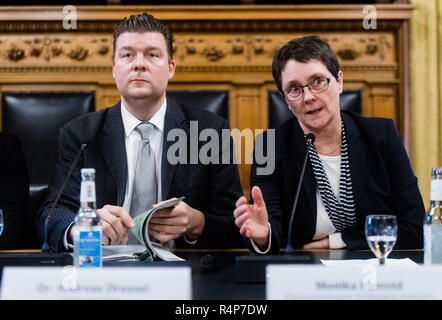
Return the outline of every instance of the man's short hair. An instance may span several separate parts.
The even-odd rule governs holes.
[[[283,93],[281,74],[284,67],[289,60],[295,60],[299,62],[305,63],[312,60],[316,60],[323,63],[335,78],[338,79],[339,67],[339,63],[336,55],[325,40],[313,35],[291,40],[287,43],[275,53],[272,66],[272,72],[277,88],[282,95]]]
[[[113,36],[114,40],[113,45],[113,54],[112,59],[114,62],[116,46],[116,42],[118,38],[122,33],[129,32],[141,33],[148,32],[157,32],[162,34],[165,39],[168,52],[169,60],[170,62],[173,58],[173,36],[170,30],[167,25],[161,22],[151,15],[146,13],[142,13],[144,14],[132,15],[128,18],[126,17],[120,22],[114,31]]]

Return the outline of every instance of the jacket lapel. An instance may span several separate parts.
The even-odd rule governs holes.
[[[187,136],[189,133],[189,128],[186,126],[184,114],[179,106],[176,101],[169,97],[167,97],[167,107],[166,111],[163,138],[162,160],[161,165],[161,188],[162,200],[166,200],[170,189],[171,183],[177,165],[172,165],[167,159],[167,152],[169,149],[176,141],[168,141],[167,136],[170,130],[177,128],[180,128],[186,131]]]
[[[341,113],[344,121],[349,155],[350,170],[352,179],[353,195],[355,203],[356,212],[359,212],[361,207],[361,194],[364,183],[364,177],[362,173],[366,171],[363,160],[366,156],[365,150],[361,147],[360,138],[360,133],[357,126],[352,117],[345,113]],[[297,185],[301,171],[303,162],[306,152],[306,145],[304,139],[304,134],[299,125],[298,121],[294,118],[292,130],[288,138],[292,138],[288,152],[290,164],[288,169],[290,173],[291,182],[289,192],[290,198],[294,201]],[[310,209],[310,213],[315,227],[317,218],[316,187],[315,178],[310,161],[308,159],[302,184],[308,205]],[[297,211],[299,208],[299,204],[302,199],[299,199]]]
[[[108,167],[115,182],[117,190],[117,205],[122,206],[124,201],[127,177],[127,158],[125,144],[125,136],[121,113],[121,105],[120,103],[110,108],[108,114],[106,121],[105,121],[102,133],[99,138],[99,146]]]
[[[289,150],[289,157],[291,164],[289,167],[291,172],[290,177],[292,183],[289,184],[290,188],[289,193],[293,202],[295,199],[297,186],[300,176],[304,159],[307,152],[306,145],[304,138],[304,134],[296,118],[293,118],[293,125],[289,139],[291,144]],[[310,213],[315,225],[316,223],[316,192],[310,192],[315,190],[315,180],[310,160],[307,160],[307,162],[302,183],[302,188],[299,193],[303,191],[310,209]],[[302,199],[298,199],[297,212],[299,209],[299,204]]]

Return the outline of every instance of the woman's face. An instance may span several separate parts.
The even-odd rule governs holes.
[[[325,129],[335,120],[340,119],[339,95],[343,92],[343,75],[340,70],[338,74],[338,79],[335,79],[323,63],[317,60],[311,60],[307,62],[299,62],[292,59],[287,62],[282,71],[281,76],[282,89],[286,92],[288,92],[295,87],[303,86],[316,80],[322,77],[328,78],[331,77],[328,88],[324,91],[317,93],[312,93],[308,87],[302,88],[304,92],[302,97],[295,101],[289,101],[285,95],[289,107],[299,122],[304,132],[319,132]]]

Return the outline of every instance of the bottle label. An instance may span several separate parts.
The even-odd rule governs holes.
[[[81,184],[80,198],[80,202],[94,202],[96,201],[95,190],[95,182],[93,181],[83,181]]]
[[[427,265],[431,265],[432,263],[432,248],[431,243],[432,245],[431,225],[424,225],[423,229],[424,243],[424,264]]]
[[[79,229],[78,242],[78,267],[101,267],[101,231],[94,231],[89,229],[84,231]]]
[[[430,200],[433,201],[442,201],[442,179],[435,179],[437,180],[432,180],[431,183]]]

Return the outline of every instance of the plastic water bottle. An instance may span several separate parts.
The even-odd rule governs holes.
[[[432,168],[432,174],[430,198],[430,206],[426,214],[423,227],[424,231],[424,265],[438,264],[442,264],[442,215],[441,211],[442,191],[442,168]]]
[[[80,200],[81,206],[75,219],[74,226],[74,266],[79,267],[102,267],[102,258],[101,241],[102,233],[101,220],[96,211],[95,175],[95,169],[91,168],[83,168],[81,171],[81,181]]]

